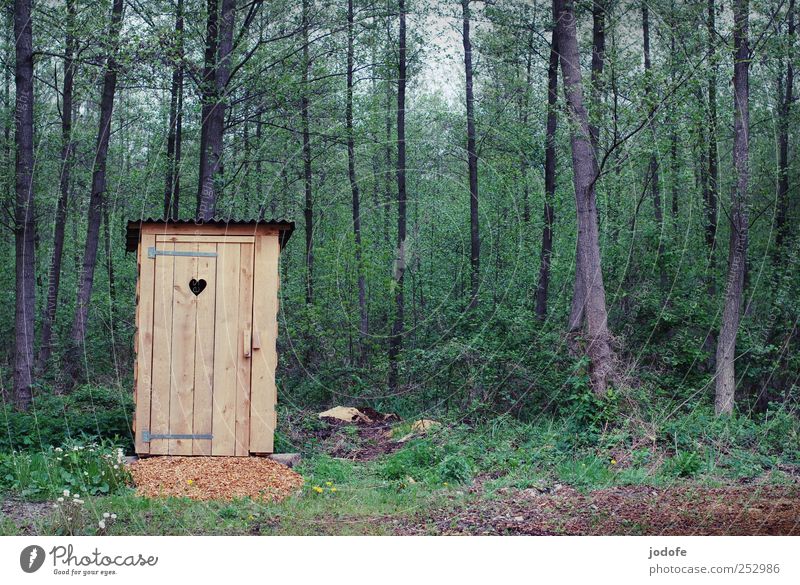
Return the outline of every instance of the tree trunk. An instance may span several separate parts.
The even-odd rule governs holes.
[[[470,200],[470,253],[471,275],[470,282],[471,288],[468,310],[474,309],[478,303],[478,293],[480,281],[480,248],[478,202],[478,162],[476,150],[473,79],[472,50],[470,35],[470,13],[469,0],[462,0],[463,43],[464,53],[466,91],[467,139],[468,174],[469,178]]]
[[[201,135],[199,184],[197,218],[204,221],[212,219],[216,213],[216,207],[223,170],[224,121],[226,106],[226,93],[230,75],[230,59],[233,43],[233,32],[236,4],[235,0],[222,0],[221,9],[218,15],[218,0],[208,0],[208,14],[204,77],[203,82],[203,113]]]
[[[737,335],[740,318],[746,266],[748,235],[749,126],[749,71],[750,53],[748,40],[749,18],[749,0],[735,0],[733,4],[734,24],[734,74],[733,78],[734,106],[734,136],[733,157],[736,176],[736,186],[732,194],[730,224],[730,241],[725,300],[716,354],[716,377],[715,410],[718,415],[729,414],[733,411],[735,392],[735,369],[734,365]]]
[[[13,387],[15,405],[18,410],[28,410],[32,400],[35,300],[35,217],[33,183],[33,110],[34,104],[31,0],[14,0],[14,26],[16,59],[15,72],[16,97],[15,110],[15,137],[16,145],[15,182],[16,199],[15,210],[16,293],[15,306],[15,341]]]
[[[650,186],[654,210],[654,217],[656,222],[658,242],[656,263],[659,271],[659,282],[662,292],[668,287],[668,281],[664,261],[663,212],[660,189],[659,165],[655,146],[650,155],[647,179]],[[654,100],[652,84],[652,71],[650,47],[649,14],[647,0],[641,4],[642,21],[644,65],[645,77],[645,102],[647,106],[648,113],[654,111]],[[652,141],[655,145],[657,138],[654,120],[651,118],[649,123]]]
[[[75,0],[67,0],[66,5],[67,12],[64,63],[64,75],[62,97],[61,126],[62,135],[61,156],[61,169],[59,181],[59,196],[56,207],[53,242],[53,251],[49,271],[47,300],[42,321],[41,340],[38,358],[38,370],[42,372],[52,353],[52,329],[55,318],[59,291],[70,183],[74,145],[72,139],[73,94],[74,88],[75,64],[74,59],[76,42],[74,35],[75,17],[76,13]]]
[[[705,235],[706,243],[709,249],[709,293],[713,295],[716,289],[715,279],[716,263],[716,236],[718,220],[718,159],[717,136],[717,72],[715,38],[716,33],[715,16],[716,11],[715,0],[708,0],[707,36],[708,48],[708,58],[710,65],[710,72],[708,82],[708,146],[707,161],[708,167],[707,176],[708,184],[707,197],[705,203],[706,220]]]
[[[780,103],[778,121],[778,171],[775,249],[774,257],[778,264],[783,256],[784,244],[787,238],[787,218],[789,203],[789,162],[788,151],[791,107],[793,99],[793,65],[794,53],[793,48],[795,32],[795,0],[789,0],[787,19],[788,23],[788,52],[784,88],[779,82],[779,93],[778,98]]]
[[[88,311],[92,292],[94,273],[96,265],[103,200],[106,189],[106,167],[117,78],[117,48],[122,23],[124,0],[114,0],[109,31],[109,52],[100,103],[100,117],[88,213],[86,238],[82,270],[79,276],[75,316],[70,337],[70,358],[67,365],[69,376],[74,383],[77,379],[84,360],[81,352],[85,340]]]
[[[366,286],[364,273],[361,228],[360,199],[360,192],[356,176],[353,119],[354,33],[354,15],[353,0],[348,0],[347,27],[347,77],[346,114],[347,148],[348,152],[348,171],[352,194],[352,209],[358,293],[359,315],[359,327],[362,363],[365,357],[365,344],[368,334],[368,316],[366,302]]]
[[[586,322],[586,354],[591,361],[590,375],[593,391],[598,395],[604,395],[614,377],[614,356],[611,346],[611,336],[609,332],[599,244],[598,214],[596,205],[595,184],[599,169],[591,143],[587,112],[583,102],[583,92],[574,8],[574,0],[555,0],[558,46],[566,101],[570,118],[573,177],[576,201],[578,231],[576,264],[583,266],[580,285],[584,292],[585,304],[583,311]]]
[[[303,0],[303,61],[301,105],[302,151],[304,175],[305,202],[304,209],[306,252],[305,256],[306,272],[306,303],[310,305],[313,301],[313,203],[309,111],[308,89],[310,64],[309,47],[309,25],[308,18],[309,4],[308,0]]]
[[[395,294],[395,316],[389,341],[389,377],[388,384],[390,391],[396,391],[398,384],[398,367],[397,360],[401,349],[404,324],[404,282],[406,247],[406,173],[405,115],[406,71],[406,15],[405,0],[398,0],[399,15],[397,117],[397,163],[396,167],[398,214],[397,250],[393,275]]]
[[[168,134],[167,143],[167,172],[165,184],[164,218],[175,220],[179,218],[179,183],[180,147],[182,124],[184,49],[183,32],[184,28],[183,5],[183,0],[177,1],[175,28],[176,44],[172,76]]]
[[[557,114],[556,106],[557,100],[558,70],[559,58],[556,29],[552,33],[548,72],[548,99],[545,146],[545,187],[544,210],[544,225],[540,257],[540,264],[539,279],[537,288],[535,314],[539,320],[545,320],[547,313],[548,292],[550,275],[550,264],[552,252],[552,231],[554,219],[553,203],[555,194],[556,182],[556,142]]]
[[[603,92],[603,75],[605,60],[605,52],[606,36],[605,25],[607,0],[597,0],[592,6],[593,29],[592,40],[591,83],[591,100],[596,118],[599,113],[601,100]],[[569,332],[575,332],[581,329],[584,319],[584,312],[586,301],[584,297],[585,289],[581,283],[584,277],[584,267],[580,264],[581,260],[580,254],[576,254],[575,279],[570,314],[567,328]],[[600,129],[595,120],[589,124],[589,134],[592,148],[596,159],[600,144]]]

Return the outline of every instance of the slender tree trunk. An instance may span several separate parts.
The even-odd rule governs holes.
[[[61,129],[62,133],[61,158],[61,169],[59,183],[59,196],[56,207],[53,242],[53,249],[48,280],[48,294],[42,322],[40,350],[38,357],[38,371],[43,370],[52,352],[52,329],[55,318],[59,291],[70,183],[74,145],[72,139],[73,98],[75,67],[74,57],[75,51],[75,41],[74,32],[76,9],[74,0],[67,0],[66,31],[64,61],[64,75],[62,95]]]
[[[650,154],[647,180],[650,186],[658,235],[657,257],[656,261],[659,272],[659,282],[662,292],[667,288],[668,282],[665,266],[664,257],[663,211],[660,190],[660,172],[657,154],[655,147]],[[645,79],[645,100],[649,112],[654,109],[654,100],[652,84],[652,70],[650,46],[649,13],[647,1],[646,0],[641,4]],[[655,122],[652,118],[649,123],[653,145],[657,138]]]
[[[574,0],[555,0],[558,46],[566,101],[570,118],[573,176],[576,200],[578,230],[577,255],[581,260],[575,262],[583,267],[583,277],[579,285],[584,289],[586,329],[586,354],[590,360],[590,377],[594,393],[604,396],[615,375],[614,357],[609,329],[601,264],[598,221],[595,192],[595,182],[599,171],[591,141],[587,113],[583,101],[583,92],[574,8]]]
[[[168,134],[167,141],[167,172],[165,184],[164,215],[166,219],[176,220],[179,216],[179,189],[180,137],[182,122],[182,112],[184,40],[183,35],[184,26],[183,7],[183,0],[177,1],[175,28],[176,43],[172,76]]]
[[[352,194],[352,205],[353,227],[355,246],[355,257],[357,277],[359,312],[359,327],[362,363],[365,357],[365,344],[368,333],[368,315],[366,303],[366,286],[363,266],[360,203],[360,193],[356,175],[353,118],[354,46],[354,15],[353,0],[348,0],[347,27],[347,77],[346,114],[347,148],[348,152],[348,171]]]
[[[530,90],[532,82],[532,75],[534,43],[535,23],[531,22],[529,26],[529,30],[526,56],[525,79],[524,91],[520,101],[520,117],[522,132],[528,133],[528,123],[530,107]],[[522,151],[520,158],[520,173],[523,186],[523,222],[527,224],[530,220],[530,186],[528,181],[529,161],[530,153]]]
[[[396,168],[398,213],[397,249],[393,276],[395,293],[395,316],[389,341],[389,375],[388,384],[390,391],[396,391],[398,384],[398,358],[402,345],[402,338],[404,326],[404,278],[406,258],[406,173],[405,115],[406,71],[406,13],[405,0],[398,0],[399,22],[398,80],[397,103],[397,164]]]
[[[778,175],[775,250],[774,258],[778,261],[783,257],[783,250],[788,233],[787,227],[787,217],[789,205],[789,159],[788,152],[791,106],[793,99],[793,64],[794,54],[793,47],[795,40],[795,0],[789,0],[787,19],[788,23],[788,41],[789,45],[785,77],[785,85],[779,82],[779,93],[778,98],[780,103],[778,125]]]
[[[77,380],[83,362],[81,352],[86,334],[86,326],[96,264],[103,200],[106,189],[106,167],[117,78],[117,47],[122,24],[124,0],[114,0],[109,31],[109,50],[100,103],[100,117],[88,214],[86,239],[82,270],[79,277],[75,316],[70,337],[71,346],[67,369],[72,381]]]
[[[679,213],[679,189],[678,182],[679,172],[678,149],[678,123],[677,108],[673,105],[671,109],[672,117],[672,122],[670,136],[671,176],[672,214],[673,226],[676,225]],[[671,0],[670,13],[671,28],[670,35],[670,85],[676,87],[677,69],[676,34],[677,25],[679,21],[676,10],[675,1]]]
[[[308,0],[303,0],[303,61],[301,107],[302,147],[305,198],[304,211],[306,251],[305,257],[306,271],[306,303],[310,305],[313,301],[313,202],[310,133],[308,85],[309,81],[309,72],[311,66],[309,52],[309,25],[308,18],[309,4]]]
[[[470,35],[470,0],[462,0],[462,31],[464,54],[466,89],[467,139],[467,148],[470,201],[470,239],[471,289],[468,309],[474,309],[478,303],[478,295],[480,280],[480,246],[478,204],[479,200],[478,185],[478,160],[476,150],[473,79],[472,50]]]
[[[594,117],[598,118],[603,92],[603,74],[605,62],[605,55],[606,35],[605,24],[608,0],[598,0],[592,4],[593,31],[592,39],[591,82],[591,105],[594,109]],[[581,256],[576,253],[575,279],[570,314],[567,328],[569,332],[575,332],[581,329],[584,319],[584,312],[586,301],[584,296],[585,288],[581,283],[584,278],[585,269],[581,264]],[[589,129],[590,142],[596,159],[600,144],[600,129],[596,120],[590,120]]]
[[[736,175],[736,187],[732,194],[730,224],[730,241],[725,301],[716,355],[716,377],[715,412],[720,415],[732,413],[735,395],[735,365],[736,341],[740,318],[746,267],[748,236],[749,127],[749,71],[750,53],[748,37],[749,27],[749,0],[735,0],[733,4],[734,30],[734,74],[733,78],[734,106],[734,137],[733,156]]]
[[[716,14],[715,0],[708,0],[707,34],[708,50],[708,58],[710,65],[710,72],[708,82],[708,147],[707,162],[708,166],[707,177],[708,183],[707,198],[705,202],[706,221],[705,234],[706,243],[709,249],[709,293],[713,295],[716,289],[716,236],[718,220],[718,177],[717,116],[717,72],[715,38],[716,32],[715,18]]]
[[[236,4],[235,0],[221,0],[221,9],[218,14],[218,0],[208,0],[208,14],[206,48],[206,62],[203,81],[204,89],[203,115],[201,135],[201,147],[197,218],[201,220],[210,220],[215,216],[223,169],[224,123],[226,107],[226,95],[230,74],[230,59],[233,43],[233,32]]]
[[[539,320],[545,320],[547,313],[548,292],[550,275],[550,264],[552,252],[552,231],[554,219],[553,203],[555,194],[556,182],[556,142],[557,114],[556,106],[557,102],[558,70],[559,58],[556,29],[552,33],[548,72],[548,99],[545,146],[545,187],[544,210],[544,225],[541,248],[539,279],[537,288],[535,314]]]
[[[15,320],[15,341],[13,387],[16,409],[27,410],[32,401],[35,301],[35,217],[33,183],[33,121],[34,91],[33,87],[32,6],[30,0],[14,0],[14,26],[16,58],[15,72],[16,95],[15,118],[16,161],[15,165],[16,187],[15,223],[16,281]]]

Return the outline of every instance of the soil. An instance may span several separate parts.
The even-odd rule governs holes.
[[[314,436],[323,442],[323,450],[333,457],[348,459],[356,461],[368,461],[393,452],[402,447],[402,443],[395,441],[391,435],[392,423],[399,420],[396,415],[384,415],[370,409],[359,409],[372,412],[367,414],[373,422],[346,422],[331,418],[323,419],[327,427],[314,431]]]
[[[12,521],[21,534],[36,534],[35,522],[49,514],[52,510],[52,502],[32,502],[14,498],[6,498],[0,504],[0,515]]]
[[[713,488],[688,485],[677,485],[666,488],[639,486],[616,487],[584,493],[565,486],[558,486],[548,493],[535,488],[498,490],[498,499],[476,498],[467,505],[445,506],[423,511],[408,519],[397,531],[401,534],[553,535],[800,535],[800,485],[769,485],[743,486],[735,485]]]

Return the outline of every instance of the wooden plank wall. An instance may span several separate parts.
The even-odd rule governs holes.
[[[174,256],[158,256],[153,260],[149,260],[155,264],[153,324],[151,412],[150,434],[169,434],[172,342],[172,316],[174,281]],[[165,455],[169,453],[168,440],[158,439],[150,442],[150,454]],[[159,244],[159,249],[174,250],[174,243]]]
[[[218,244],[217,271],[217,297],[214,332],[215,340],[214,349],[213,396],[212,431],[212,455],[224,455],[231,456],[235,454],[236,408],[239,360],[242,344],[239,328],[240,244]]]
[[[223,234],[210,234],[200,226],[172,226],[166,234],[162,225],[160,230],[143,230],[139,248],[139,278],[137,282],[135,390],[136,402],[136,449],[138,453],[186,455],[241,455],[272,452],[276,419],[277,392],[275,383],[279,277],[278,264],[280,251],[277,231],[259,229],[253,239],[253,230],[239,227]],[[141,431],[146,429],[152,434],[213,434],[213,440],[153,440],[149,444],[142,441]],[[147,249],[154,246],[162,250],[216,252],[218,257],[194,256],[160,256],[155,259],[147,259]],[[200,295],[193,295],[188,284],[192,278],[207,280],[207,286]]]
[[[136,351],[136,358],[134,370],[135,408],[134,428],[135,434],[135,449],[138,454],[145,454],[150,452],[150,445],[142,440],[142,431],[150,428],[151,405],[152,355],[153,339],[154,265],[147,257],[147,248],[155,246],[155,236],[151,234],[146,234],[142,236],[138,252],[138,277],[137,282],[135,324],[136,330],[134,346]]]
[[[274,433],[276,425],[276,412],[277,394],[275,382],[275,373],[277,365],[277,327],[279,274],[278,270],[279,244],[277,235],[262,235],[256,237],[255,252],[253,321],[253,331],[260,339],[260,349],[253,351],[252,364],[250,445],[249,450],[253,453],[271,453],[273,449]]]
[[[214,332],[217,288],[216,273],[217,257],[198,257],[196,279],[204,278],[207,282],[206,288],[197,298],[197,316],[195,350],[193,425],[193,434],[212,434],[212,407],[214,364],[214,347],[215,339]],[[192,455],[212,455],[212,441],[205,439],[193,439],[192,444]],[[216,253],[217,243],[198,243],[198,251],[206,253]]]

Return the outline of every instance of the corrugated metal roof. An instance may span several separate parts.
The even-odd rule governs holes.
[[[280,230],[279,241],[281,249],[285,247],[294,229],[295,225],[293,221],[281,219],[270,219],[272,220],[217,218],[205,221],[199,221],[192,219],[166,220],[162,218],[143,218],[135,220],[130,220],[127,225],[126,236],[126,251],[131,252],[136,251],[138,244],[142,224],[169,225],[192,225],[225,226],[271,226]]]

